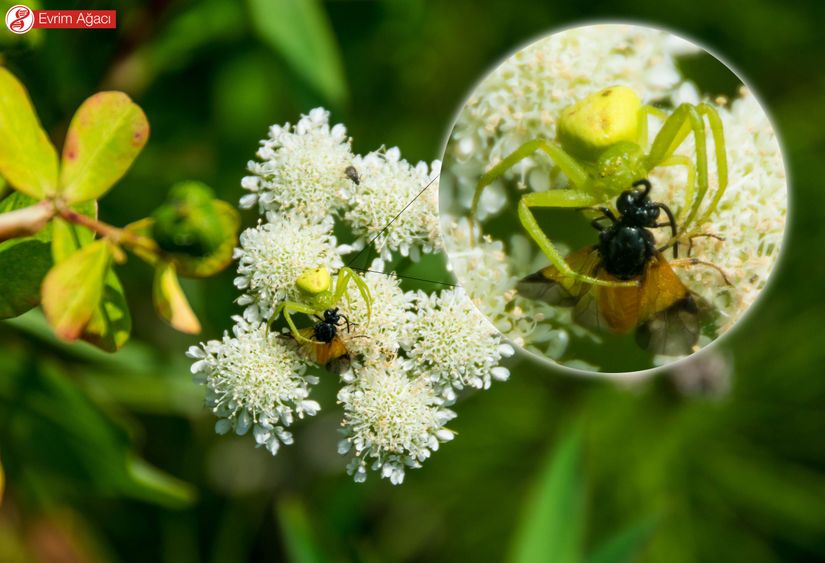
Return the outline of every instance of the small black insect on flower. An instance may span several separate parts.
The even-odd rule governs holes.
[[[359,174],[357,170],[354,166],[350,165],[345,170],[345,174],[351,181],[357,185],[360,185],[360,178]]]

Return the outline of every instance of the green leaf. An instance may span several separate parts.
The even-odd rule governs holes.
[[[82,339],[107,352],[117,352],[128,340],[131,333],[131,316],[122,285],[111,264],[106,273],[101,301],[81,336]]]
[[[174,328],[179,331],[190,334],[196,334],[200,332],[201,326],[190,306],[185,295],[182,290],[178,280],[174,264],[163,261],[156,266],[153,288],[153,300],[157,313]]]
[[[25,239],[15,239],[0,243],[0,271],[2,275],[0,279],[0,319],[15,317],[38,305],[40,301],[40,288],[42,280],[52,265],[52,261],[48,244],[30,237]]]
[[[90,322],[103,296],[104,279],[111,260],[111,250],[108,241],[100,240],[91,243],[77,251],[53,267],[44,279],[42,289],[42,304],[45,315],[58,335],[67,340],[74,340],[80,337],[86,327]]]
[[[62,157],[60,181],[60,191],[69,202],[73,203],[95,199],[103,195],[124,175],[144,146],[149,136],[149,125],[145,114],[126,94],[119,92],[100,92],[87,99],[76,112],[68,131]]]
[[[192,487],[150,466],[136,457],[127,432],[108,417],[63,373],[61,365],[41,361],[29,363],[16,370],[8,370],[0,380],[0,404],[4,413],[8,413],[4,430],[4,448],[16,454],[3,459],[10,481],[16,483],[17,493],[28,483],[36,484],[35,494],[44,499],[88,499],[92,496],[111,497],[131,497],[170,507],[181,507],[191,502],[195,495]]]
[[[23,85],[6,68],[0,67],[0,174],[17,190],[37,199],[41,198],[56,191],[58,175],[57,152],[42,127],[27,92]]]
[[[652,534],[657,524],[657,518],[646,518],[621,531],[603,544],[587,559],[586,563],[629,563],[637,559],[642,549]]]
[[[332,560],[319,549],[320,543],[314,538],[313,527],[310,522],[304,505],[297,499],[293,497],[288,497],[279,501],[277,509],[282,535],[289,561],[293,563],[322,563]]]
[[[110,264],[106,272],[101,300],[80,337],[91,344],[107,352],[116,352],[128,341],[131,331],[131,318],[121,282]],[[53,221],[52,248],[52,256],[55,263],[59,263],[75,253],[80,248],[93,242],[95,236],[90,230],[70,224],[60,219]]]
[[[580,561],[584,520],[583,485],[579,465],[580,437],[577,431],[566,436],[544,463],[532,494],[528,497],[519,528],[516,532],[510,559],[513,563],[542,563],[550,561],[557,563],[574,563]]]
[[[182,508],[192,503],[196,497],[196,491],[190,484],[175,478],[152,466],[143,460],[135,456],[129,456],[126,463],[128,475],[136,486],[132,495],[144,500],[174,508]]]
[[[43,279],[52,266],[48,242],[49,236],[48,229],[44,229],[33,236],[8,240],[0,243],[0,306],[0,319],[15,317],[36,306],[40,301],[40,287]],[[16,191],[0,202],[0,214],[27,207],[38,202],[33,198]]]
[[[329,21],[319,1],[315,0],[248,0],[253,24],[257,32],[266,43],[283,56],[289,65],[305,80],[331,103],[340,104],[347,100],[347,92],[338,47]]]

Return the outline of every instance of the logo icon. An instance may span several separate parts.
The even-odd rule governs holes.
[[[23,34],[27,32],[33,27],[35,18],[34,13],[31,9],[23,5],[13,5],[7,12],[5,18],[6,27],[15,34]]]

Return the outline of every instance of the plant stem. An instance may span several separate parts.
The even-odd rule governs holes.
[[[55,207],[53,203],[49,201],[42,201],[28,207],[18,209],[5,213],[0,214],[0,242],[10,239],[15,238],[31,236],[42,230],[56,213]]]
[[[157,254],[158,250],[156,244],[151,239],[136,234],[127,230],[120,228],[114,226],[77,212],[69,208],[64,207],[59,210],[59,216],[63,219],[71,223],[85,227],[102,237],[107,238],[116,244],[121,244],[148,252],[152,254]]]

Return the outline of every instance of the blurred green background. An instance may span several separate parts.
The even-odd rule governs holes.
[[[209,182],[223,199],[236,201],[245,167],[270,124],[296,120],[299,114],[323,103],[350,129],[356,153],[397,144],[409,160],[439,158],[445,130],[472,84],[499,58],[546,30],[595,19],[617,18],[662,25],[697,41],[730,61],[761,96],[784,142],[793,198],[786,251],[769,291],[713,358],[679,375],[631,385],[575,378],[523,360],[512,362],[512,380],[460,402],[454,427],[460,434],[398,488],[372,474],[365,485],[352,484],[335,449],[338,419],[331,377],[319,386],[322,414],[296,428],[296,444],[272,458],[248,439],[213,434],[213,417],[201,407],[202,390],[191,383],[183,351],[196,340],[165,328],[151,310],[149,269],[132,261],[120,270],[135,319],[134,341],[114,356],[56,342],[36,314],[0,325],[0,453],[7,483],[0,515],[0,561],[501,561],[677,562],[708,561],[825,561],[825,306],[823,154],[824,15],[819,3],[634,0],[565,2],[376,2],[123,0],[117,3],[118,31],[48,30],[14,39],[2,29],[2,61],[27,85],[51,138],[62,139],[70,117],[82,99],[103,88],[124,89],[145,109],[153,129],[150,141],[134,168],[101,204],[102,219],[121,225],[151,212],[174,181],[191,178]],[[185,288],[205,326],[203,338],[219,336],[235,311],[231,270]],[[41,2],[46,8],[112,8],[112,2]],[[703,381],[688,394],[678,381]],[[726,365],[734,370],[725,395]]]

